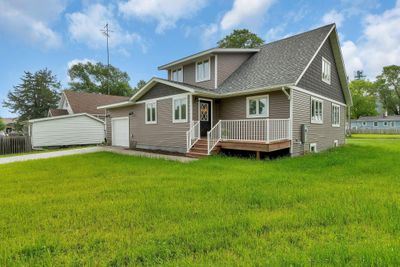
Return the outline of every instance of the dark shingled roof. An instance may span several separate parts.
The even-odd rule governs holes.
[[[65,109],[50,109],[49,111],[51,115],[51,116],[55,117],[56,116],[68,115],[68,111]]]
[[[295,83],[308,64],[327,35],[335,24],[331,24],[307,32],[296,35],[280,40],[263,45],[260,51],[251,57],[244,63],[229,77],[221,85],[218,89],[218,93],[225,93],[243,91],[259,88],[276,86]]]
[[[65,90],[64,92],[72,109],[75,114],[79,113],[98,114],[103,113],[96,108],[99,106],[112,104],[129,100],[129,97],[119,96],[105,95],[93,93],[77,92],[69,90]]]

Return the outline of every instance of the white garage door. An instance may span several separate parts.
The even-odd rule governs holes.
[[[114,146],[129,147],[129,124],[128,117],[123,117],[119,118],[113,118],[112,121],[112,145]]]

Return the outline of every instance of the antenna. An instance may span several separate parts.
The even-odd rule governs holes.
[[[110,62],[109,51],[109,44],[110,32],[114,32],[110,30],[109,29],[109,25],[107,22],[103,29],[100,30],[106,38],[107,46],[107,69],[109,73]],[[110,95],[109,81],[107,83],[107,87],[108,95]],[[109,77],[107,78],[109,79]]]
[[[366,77],[366,75],[364,75],[363,70],[358,70],[354,72],[354,79],[357,80],[364,80]]]

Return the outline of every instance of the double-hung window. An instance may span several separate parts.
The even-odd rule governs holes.
[[[327,84],[331,84],[331,64],[327,59],[323,58],[322,59],[322,81],[326,82]]]
[[[187,114],[188,110],[187,105],[188,100],[187,96],[183,96],[185,97],[179,97],[173,98],[173,121],[174,123],[178,123],[187,122]]]
[[[374,127],[378,127],[378,122],[376,121],[374,121],[373,124]]]
[[[146,102],[145,107],[145,119],[146,117],[145,123],[148,124],[156,124],[157,122],[157,105],[156,101],[152,101],[154,102]]]
[[[332,126],[335,127],[340,127],[340,106],[335,104],[332,104]]]
[[[196,82],[207,81],[205,80],[210,80],[210,60],[208,59],[202,61],[196,62]]]
[[[319,99],[313,98],[311,98],[311,123],[323,124],[323,101]]]
[[[181,67],[176,69],[175,69],[171,71],[171,79],[172,81],[183,82],[183,68]]]
[[[247,116],[248,118],[267,117],[269,116],[269,99],[268,95],[264,95],[262,96],[248,97],[247,100]]]

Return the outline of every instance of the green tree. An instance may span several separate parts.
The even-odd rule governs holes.
[[[132,94],[132,95],[136,94],[138,90],[139,90],[144,86],[146,85],[146,81],[142,80],[139,80],[135,88],[133,89]]]
[[[400,115],[400,66],[392,65],[391,66],[387,66],[383,68],[382,74],[377,76],[377,79],[375,83],[379,97],[383,107],[389,114],[393,114]]]
[[[4,130],[6,125],[5,124],[2,118],[0,116],[0,131]]]
[[[86,63],[81,63],[74,65],[68,70],[68,74],[71,81],[69,84],[70,89],[75,91],[115,95],[124,96],[130,96],[132,93],[132,89],[129,84],[130,79],[128,74],[111,65],[109,67],[100,63],[94,63],[88,62]]]
[[[374,83],[366,80],[353,80],[349,85],[350,90],[352,94],[353,104],[351,108],[351,118],[356,119],[362,116],[372,116],[377,115],[376,106],[376,98],[374,88]]]
[[[230,34],[224,37],[222,40],[218,41],[218,47],[223,48],[253,48],[258,47],[264,43],[264,40],[262,39],[254,33],[251,32],[247,29],[236,29]]]
[[[25,72],[21,79],[21,83],[13,87],[13,90],[8,93],[7,98],[3,103],[4,107],[8,108],[10,112],[19,114],[18,122],[24,121],[26,120],[40,118],[46,116],[49,109],[57,107],[61,85],[56,76],[48,69],[44,69],[33,73],[29,72]]]

